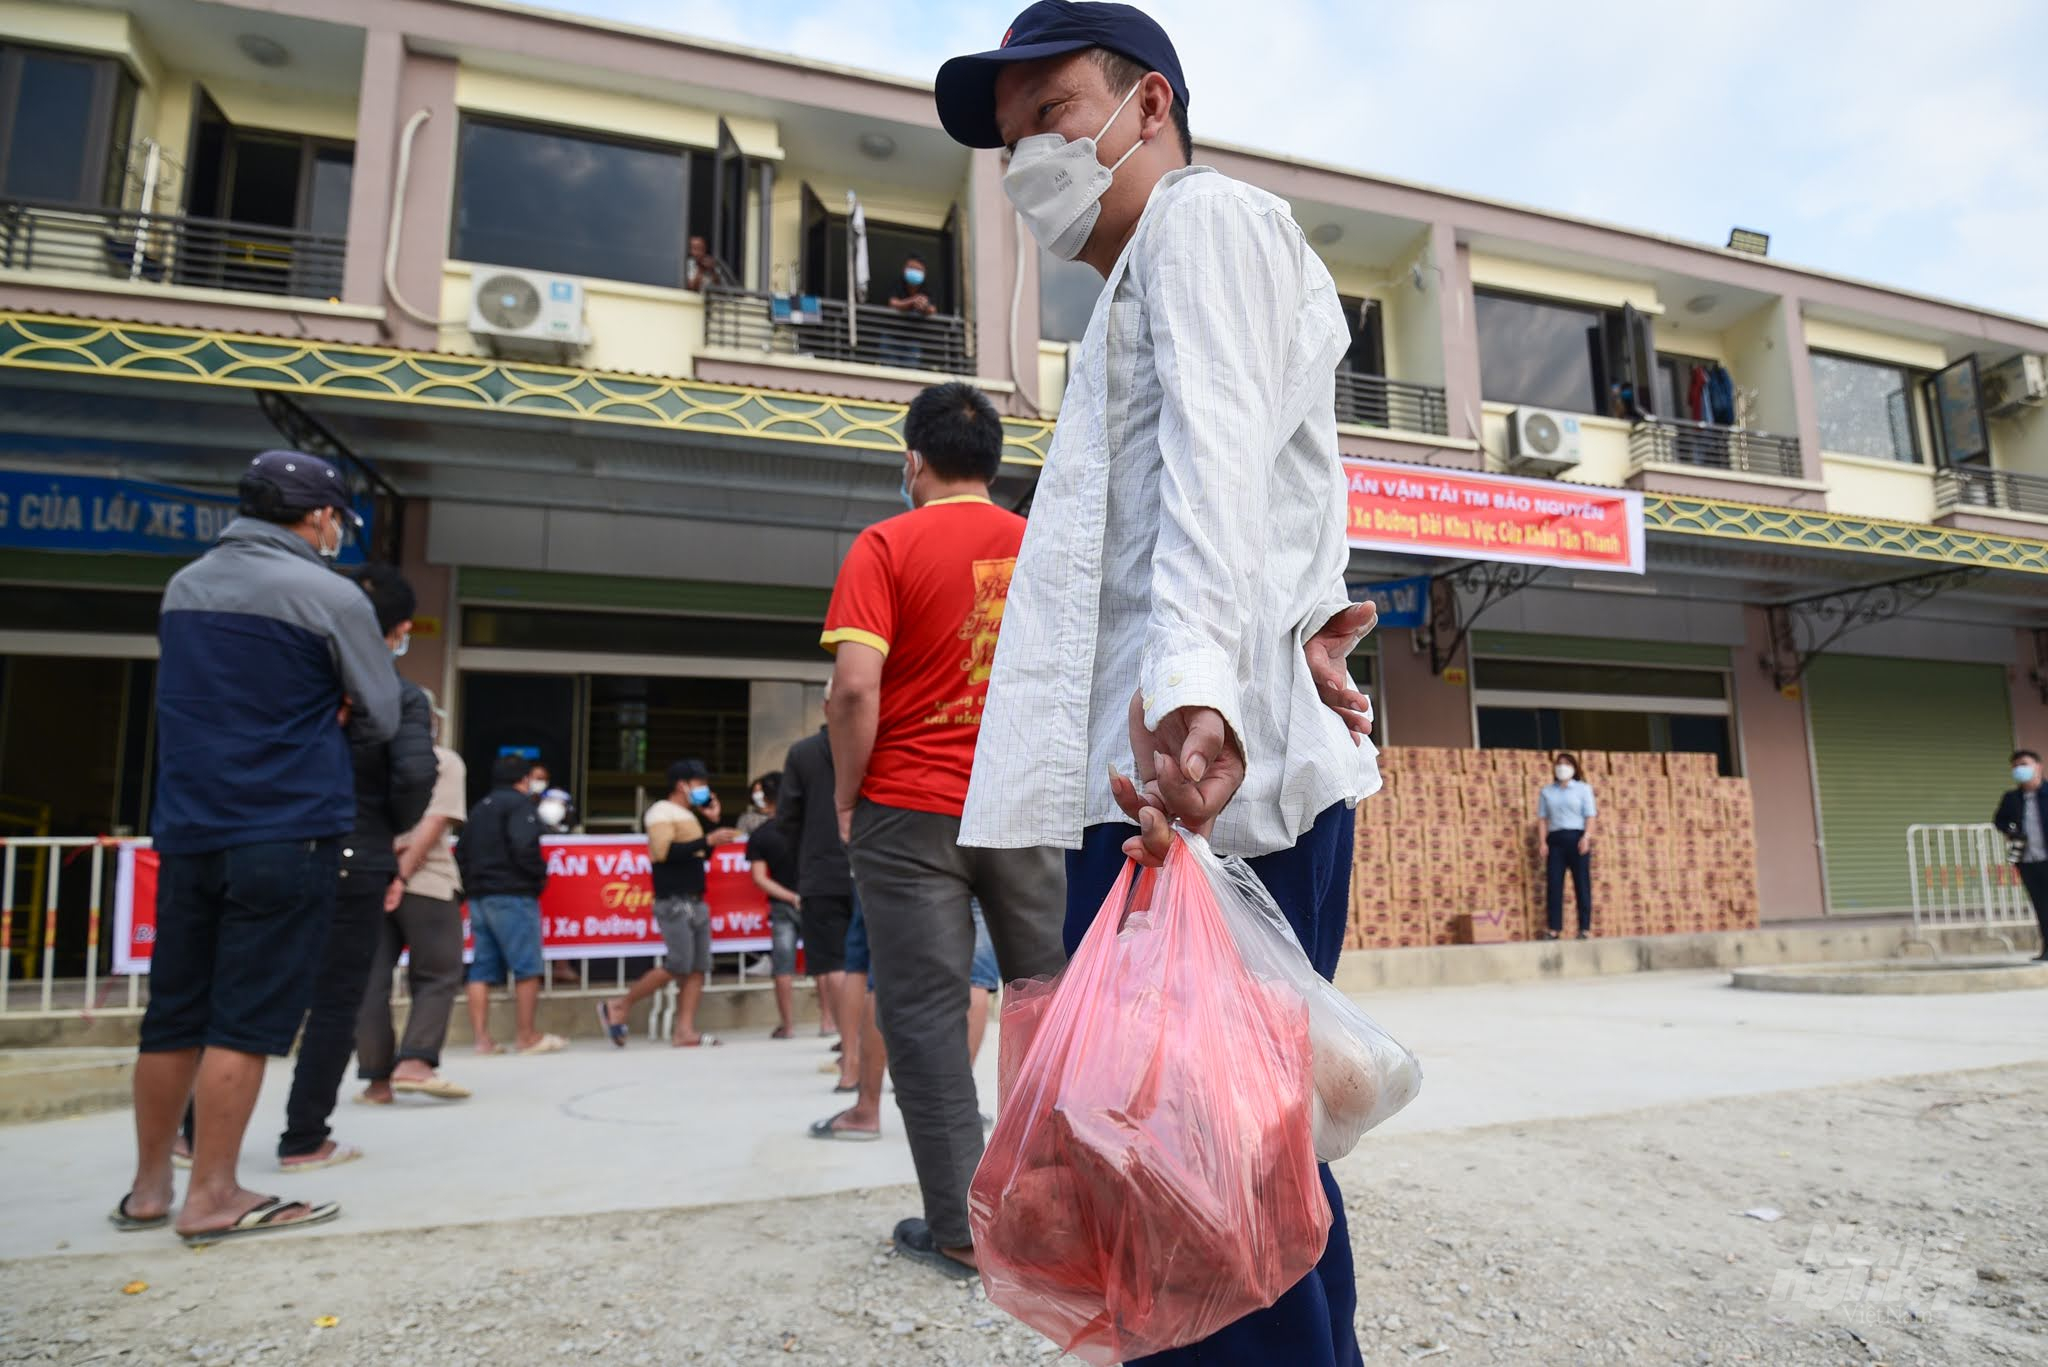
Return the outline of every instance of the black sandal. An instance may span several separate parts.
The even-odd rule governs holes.
[[[936,1245],[927,1223],[922,1219],[910,1218],[899,1222],[894,1231],[892,1241],[896,1252],[905,1258],[926,1264],[957,1280],[979,1279],[978,1269],[948,1256]]]

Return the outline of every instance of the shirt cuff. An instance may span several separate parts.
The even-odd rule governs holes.
[[[890,643],[880,635],[857,628],[843,627],[825,631],[820,638],[820,644],[829,651],[835,651],[838,645],[849,642],[870,646],[886,657],[890,649]]]
[[[1164,715],[1185,707],[1208,707],[1219,711],[1248,768],[1253,758],[1246,747],[1240,696],[1234,669],[1222,652],[1208,645],[1169,654],[1151,661],[1141,670],[1142,700],[1146,729],[1155,731]]]

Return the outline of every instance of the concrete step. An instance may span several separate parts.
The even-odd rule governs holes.
[[[130,1103],[134,1051],[131,1047],[48,1047],[0,1050],[0,1124],[22,1123],[124,1107]]]

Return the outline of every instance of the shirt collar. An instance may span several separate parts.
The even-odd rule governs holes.
[[[927,508],[958,504],[970,503],[991,504],[992,500],[986,494],[974,494],[970,493],[952,496],[940,499],[932,500],[921,506]]]

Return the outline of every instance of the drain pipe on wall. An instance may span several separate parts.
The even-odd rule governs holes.
[[[405,197],[414,142],[420,128],[431,116],[430,109],[420,108],[410,116],[401,134],[392,203],[387,230],[387,244],[384,264],[383,283],[387,296],[400,312],[416,323],[437,329],[462,323],[463,319],[445,320],[416,308],[403,297],[397,284],[397,267]]]
[[[1018,342],[1018,316],[1021,305],[1026,263],[1026,244],[1030,239],[1020,215],[1013,215],[1013,233],[1016,239],[1012,294],[1008,322],[1008,343],[1011,378],[1016,387],[1016,394],[1032,417],[1042,417],[1044,411],[1036,399],[1037,379],[1035,375],[1028,389],[1022,373]]]

